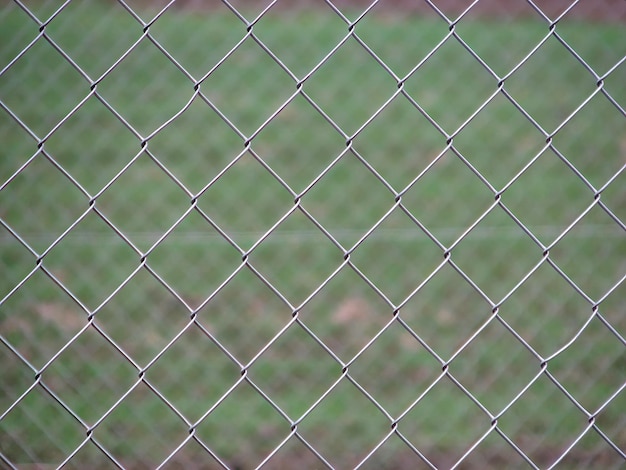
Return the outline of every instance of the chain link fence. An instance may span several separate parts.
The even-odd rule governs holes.
[[[4,468],[541,468],[623,468],[626,460],[626,113],[626,1],[455,0],[303,1],[33,1],[0,1],[0,465]]]

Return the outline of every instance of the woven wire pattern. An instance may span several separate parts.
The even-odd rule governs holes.
[[[6,469],[38,464],[56,468],[481,468],[622,468],[626,459],[626,318],[624,309],[626,265],[625,1],[455,1],[129,1],[11,1],[0,2],[0,268],[0,461]]]

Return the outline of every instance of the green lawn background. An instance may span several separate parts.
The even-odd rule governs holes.
[[[540,371],[542,361],[570,342],[592,314],[594,304],[617,336],[596,316],[571,346],[548,362],[548,372],[596,419],[597,426],[624,450],[623,393],[605,404],[624,382],[624,299],[626,194],[623,173],[606,185],[624,165],[624,114],[599,91],[561,129],[561,125],[598,87],[597,79],[553,36],[504,82],[503,88],[538,123],[534,125],[500,92],[461,132],[456,131],[496,90],[499,82],[452,36],[415,73],[407,74],[451,32],[439,18],[371,13],[356,24],[356,34],[404,84],[400,95],[397,81],[352,37],[309,77],[309,73],[348,34],[348,26],[329,10],[269,12],[251,31],[290,70],[292,77],[250,37],[209,76],[197,84],[246,34],[246,25],[224,9],[205,11],[168,10],[148,31],[190,76],[186,75],[146,38],[95,86],[42,38],[0,76],[0,185],[0,216],[4,226],[0,244],[0,333],[3,339],[0,413],[4,413],[38,378],[38,385],[0,420],[0,450],[13,463],[60,463],[84,440],[91,425],[94,439],[125,465],[158,464],[193,432],[228,465],[257,466],[294,428],[333,465],[355,465],[391,431],[392,420],[410,410],[397,425],[400,433],[430,459],[454,462],[491,427],[491,418],[441,371],[450,358],[449,371],[490,413],[497,416]],[[588,427],[588,419],[545,373],[498,419],[498,427],[539,465],[549,464]],[[143,27],[124,10],[97,3],[72,3],[45,27],[45,33],[94,82],[143,34]],[[549,33],[543,20],[492,21],[468,17],[454,30],[501,80]],[[556,31],[602,79],[602,88],[623,108],[625,68],[613,67],[625,54],[622,26],[562,21]],[[0,67],[4,67],[40,34],[38,25],[18,8],[4,6],[0,15]],[[578,444],[580,462],[601,456],[617,466],[622,459],[592,429]],[[497,454],[521,463],[521,458],[493,431],[474,453],[478,463]],[[510,292],[545,257],[543,251],[495,201],[495,196],[549,251],[549,259],[583,292],[582,296],[545,260],[523,284]],[[241,378],[242,370],[290,419],[283,417],[245,380],[210,415],[203,415]],[[371,460],[373,466],[409,451],[394,435]],[[106,466],[107,458],[89,442],[71,462]],[[554,247],[551,243],[595,201],[594,188],[621,226],[597,203]],[[193,440],[176,456],[182,462],[201,461],[205,451]],[[49,360],[86,325],[88,315],[63,289],[95,315],[93,323],[50,364]],[[500,314],[457,357],[456,352],[492,315],[496,304]],[[310,406],[341,377],[348,362],[349,375],[309,414]],[[303,77],[302,92],[266,125],[262,124],[294,94]],[[390,321],[399,305],[398,317],[362,355],[360,350]],[[296,455],[307,452],[294,438],[281,452]],[[29,5],[42,19],[54,13],[46,3]],[[545,144],[550,136],[553,147],[584,176],[586,183]],[[87,210],[86,216],[50,250],[49,246]],[[82,424],[52,399],[41,383],[71,409]],[[503,326],[506,321],[540,357],[536,356]],[[259,244],[260,237],[292,210],[297,199],[299,206]],[[258,353],[286,325],[290,327],[260,357]],[[146,253],[145,264],[111,299],[110,295],[137,269]],[[356,382],[391,416],[391,420],[356,387]],[[436,380],[437,384],[413,409],[409,406]],[[416,102],[444,132],[438,131],[407,97]],[[490,208],[494,207],[467,236],[458,238]],[[363,124],[395,94],[395,98],[363,129]],[[225,115],[237,132],[207,105],[207,100]],[[185,332],[153,363],[154,359],[183,328]],[[230,360],[207,335],[207,331],[233,356]],[[438,268],[437,274],[414,295],[414,290]],[[79,109],[64,119],[91,91],[95,91]],[[128,238],[125,243],[98,214]],[[515,180],[516,175],[539,153],[540,157]],[[137,10],[147,22],[156,12]],[[362,237],[390,211],[371,236]],[[15,172],[34,155],[28,166],[10,181]],[[307,331],[337,355],[334,359]],[[448,247],[453,264],[442,264]],[[416,225],[417,219],[438,243]]]

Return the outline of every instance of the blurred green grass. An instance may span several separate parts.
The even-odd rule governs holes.
[[[0,216],[38,255],[32,254],[5,230],[0,241],[1,299],[35,268],[36,258],[93,204],[146,258],[146,265],[195,310],[241,265],[243,256],[292,306],[286,304],[246,266],[198,312],[196,321],[145,373],[145,379],[163,395],[161,400],[143,382],[94,430],[93,436],[121,462],[158,464],[188,436],[188,430],[241,376],[241,370],[293,317],[293,313],[343,262],[348,249],[351,263],[396,306],[403,304],[399,317],[440,357],[433,356],[397,321],[349,366],[349,373],[395,420],[441,373],[442,366],[492,314],[492,305],[506,298],[498,313],[541,355],[547,358],[570,340],[592,313],[590,305],[546,262],[508,298],[508,294],[543,257],[542,250],[498,206],[450,252],[452,261],[480,288],[481,295],[448,263],[415,296],[409,296],[444,260],[444,250],[423,233],[406,213],[417,219],[447,248],[494,203],[495,194],[458,156],[462,155],[498,192],[506,187],[501,201],[546,247],[594,201],[594,192],[549,149],[508,188],[515,175],[546,146],[546,138],[501,94],[457,134],[457,129],[497,89],[497,82],[453,37],[404,83],[404,90],[453,138],[453,146],[417,182],[413,181],[446,147],[446,139],[401,93],[363,130],[356,132],[398,89],[396,81],[351,37],[301,88],[342,131],[338,132],[300,95],[257,133],[269,116],[296,91],[296,83],[250,38],[200,84],[200,92],[240,130],[236,133],[198,96],[181,115],[142,146],[142,141],[182,109],[194,94],[194,83],[146,39],[95,86],[102,101],[93,96],[49,136],[49,132],[90,92],[90,84],[42,39],[0,77],[0,100],[44,143],[40,146],[4,111],[0,116],[0,182],[4,182],[34,154],[33,162],[0,191]],[[190,311],[143,267],[106,304],[102,303],[138,268],[141,257],[92,210],[44,256],[41,264],[89,310],[98,309],[94,322],[109,342],[91,325],[41,374],[41,380],[88,425],[94,425],[138,379],[138,374],[190,321]],[[622,229],[597,205],[550,252],[550,259],[598,305],[603,317],[623,336],[623,283],[604,298],[624,275],[626,247]],[[86,314],[40,269],[0,305],[1,335],[38,370],[86,324]],[[392,317],[393,309],[347,264],[298,313],[298,319],[347,364]],[[245,373],[294,421],[342,375],[342,366],[295,322]],[[596,79],[552,37],[503,86],[549,135],[596,89]],[[494,415],[500,412],[540,371],[540,362],[495,319],[449,366],[453,376]],[[355,465],[391,430],[391,422],[346,378],[297,427],[302,436],[336,465]],[[245,381],[195,429],[198,437],[227,462],[254,466],[290,433],[290,424]],[[429,458],[457,458],[490,427],[490,418],[445,376],[399,424],[399,431]],[[587,425],[588,418],[543,374],[499,420],[499,427],[538,463],[550,463]],[[74,2],[45,28],[45,32],[94,81],[142,35],[142,27],[123,10]],[[38,386],[0,422],[1,452],[14,462],[60,462],[85,439],[85,429]],[[623,115],[599,93],[553,137],[553,145],[599,190],[624,164]],[[599,409],[624,380],[624,345],[596,318],[574,344],[549,362],[549,370],[590,412]],[[218,10],[207,12],[169,11],[150,27],[150,35],[199,81],[247,32],[234,15]],[[297,78],[303,78],[348,32],[340,18],[316,11],[269,13],[252,30]],[[449,32],[447,24],[432,18],[368,15],[356,26],[357,35],[402,79]],[[468,18],[455,30],[498,75],[506,75],[548,32],[546,24],[530,21],[498,22]],[[619,25],[562,22],[556,30],[600,76],[623,57],[624,31]],[[8,63],[38,34],[38,26],[17,8],[5,9],[0,20],[0,67]],[[3,346],[2,413],[32,384],[36,374]],[[618,444],[626,442],[619,417],[623,393],[597,415],[598,426]],[[622,175],[604,189],[601,201],[623,221],[626,199]],[[342,245],[339,249],[298,209],[251,252],[258,239],[292,208],[298,196],[302,207]],[[625,103],[623,65],[604,78],[604,88],[619,103]],[[515,455],[506,444],[490,437],[477,452]],[[104,456],[88,444],[74,460],[102,464]],[[153,244],[188,210],[197,195],[196,208],[154,249]],[[398,455],[406,446],[394,436],[380,455]],[[592,432],[580,444],[591,455],[602,444]],[[357,243],[395,204],[399,192],[402,202],[368,238]],[[239,362],[230,361],[197,325],[209,331]],[[202,451],[191,443],[178,457],[191,463]],[[208,217],[239,246],[231,245],[206,221]],[[205,186],[236,158],[234,165],[210,187]],[[43,157],[49,154],[80,187]],[[126,120],[132,131],[103,105],[103,100]],[[271,175],[256,157],[275,172],[288,187]],[[115,176],[137,154],[135,162],[115,180]],[[165,399],[189,421],[177,417]]]

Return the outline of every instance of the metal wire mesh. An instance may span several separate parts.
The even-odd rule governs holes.
[[[0,416],[0,462],[7,468],[180,468],[622,468],[626,459],[626,316],[624,311],[626,266],[625,1],[261,1],[14,1],[0,2]]]

